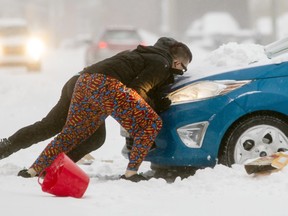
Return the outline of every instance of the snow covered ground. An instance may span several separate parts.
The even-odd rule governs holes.
[[[47,141],[36,144],[28,149],[22,150],[0,161],[0,209],[1,215],[27,215],[32,216],[36,215],[47,216],[52,214],[72,216],[87,216],[91,215],[108,216],[152,216],[189,215],[206,216],[215,215],[228,216],[259,215],[264,216],[273,215],[282,216],[287,215],[286,208],[288,197],[288,167],[279,172],[264,176],[248,176],[244,170],[243,166],[235,165],[232,169],[218,164],[215,168],[208,168],[197,171],[195,175],[183,180],[177,178],[174,183],[168,183],[163,179],[152,179],[146,182],[134,183],[123,180],[117,180],[118,176],[124,173],[127,162],[120,154],[125,140],[119,135],[119,125],[112,119],[108,117],[106,126],[107,130],[107,137],[105,145],[98,151],[91,154],[97,159],[91,166],[81,166],[86,172],[93,176],[84,197],[80,199],[65,197],[66,198],[55,197],[47,193],[42,192],[36,178],[26,179],[16,176],[17,172],[24,167],[29,167],[48,142]],[[49,52],[44,61],[44,68],[42,73],[29,73],[21,69],[0,69],[0,137],[7,137],[23,126],[33,123],[45,116],[57,101],[62,87],[66,80],[75,73],[82,69],[84,63],[83,50],[58,50]],[[235,44],[231,44],[210,54],[208,59],[204,57],[205,52],[192,49],[196,60],[190,66],[190,74],[208,72],[212,67],[240,66],[249,62],[255,57],[262,58],[262,50],[256,46],[239,46]],[[145,172],[149,170],[149,163],[145,162],[141,167],[140,172]],[[240,55],[235,55],[233,48],[237,48]]]

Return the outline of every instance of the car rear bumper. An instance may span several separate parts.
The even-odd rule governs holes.
[[[22,65],[39,64],[40,62],[41,61],[36,61],[32,59],[25,56],[1,56],[0,61],[0,65],[6,65],[4,66],[13,65],[19,66]]]

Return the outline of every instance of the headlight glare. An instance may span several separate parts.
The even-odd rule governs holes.
[[[169,99],[174,103],[188,102],[194,101],[201,100],[225,94],[243,86],[244,85],[252,81],[250,80],[239,81],[233,80],[219,80],[221,81],[215,80],[217,81],[200,81],[184,87],[173,92],[168,95]]]
[[[27,42],[26,49],[27,55],[33,59],[34,60],[39,60],[44,50],[44,45],[42,41],[38,38],[32,38]]]

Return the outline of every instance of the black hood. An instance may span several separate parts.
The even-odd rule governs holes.
[[[170,47],[179,41],[174,40],[176,39],[166,37],[162,37],[157,40],[157,42],[152,46],[147,46],[139,45],[136,50],[137,52],[142,53],[155,53],[160,55],[167,59],[168,63],[169,61],[170,66],[172,65],[172,61],[173,59],[171,54],[170,53]]]
[[[169,51],[171,46],[172,46],[177,43],[179,42],[175,40],[176,39],[166,37],[162,37],[160,38],[159,38],[155,44],[153,46],[160,49],[167,50],[168,53]]]

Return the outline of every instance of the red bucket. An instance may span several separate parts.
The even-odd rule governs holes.
[[[42,184],[40,181],[40,179],[43,174],[43,171],[39,176],[38,181],[42,188],[42,192],[47,192],[54,195],[63,197],[68,196],[77,198],[81,198],[85,192],[88,186],[90,180],[88,175],[76,164],[64,153],[60,153],[50,166],[45,169],[45,176]]]

